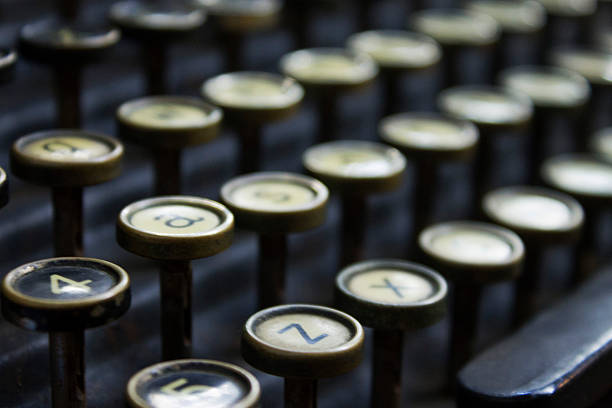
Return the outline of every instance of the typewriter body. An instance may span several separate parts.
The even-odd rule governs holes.
[[[126,407],[126,384],[137,371],[160,361],[160,280],[158,262],[132,253],[116,243],[117,216],[128,204],[154,196],[155,177],[150,148],[120,139],[116,111],[121,104],[155,91],[154,73],[147,78],[144,67],[168,62],[160,71],[166,82],[159,93],[202,98],[202,82],[225,72],[242,70],[278,73],[280,58],[303,45],[310,47],[345,47],[350,34],[369,29],[407,30],[416,2],[395,0],[367,1],[285,1],[277,20],[262,29],[229,36],[215,17],[208,15],[202,27],[170,43],[164,53],[147,52],[163,43],[158,34],[142,41],[126,34],[100,58],[80,70],[80,128],[123,140],[122,174],[102,184],[86,187],[83,194],[83,254],[119,265],[130,275],[131,305],[124,315],[110,323],[85,331],[86,396],[89,407]],[[27,24],[51,18],[71,19],[74,6],[81,28],[110,26],[109,11],[115,0],[80,1],[2,0],[0,6],[1,47],[18,49],[18,61],[11,80],[0,85],[1,165],[10,180],[10,202],[0,210],[0,277],[23,264],[54,257],[53,207],[48,187],[30,183],[12,174],[8,155],[15,141],[26,134],[58,128],[57,65],[44,64],[21,55],[20,30]],[[283,407],[283,380],[250,367],[240,354],[244,324],[257,309],[258,240],[255,232],[236,227],[231,246],[212,257],[192,260],[192,357],[233,363],[254,373],[261,386],[261,407]],[[435,172],[438,180],[428,207],[433,222],[484,218],[473,201],[474,177],[489,179],[489,188],[528,184],[528,126],[502,131],[489,152],[494,165],[487,174],[479,174],[468,161],[444,161]],[[339,270],[344,203],[332,190],[325,221],[315,228],[288,236],[285,302],[335,306],[334,279]],[[362,259],[405,259],[425,264],[431,263],[422,251],[415,251],[415,227],[425,227],[413,212],[413,200],[424,191],[414,191],[418,160],[409,157],[400,187],[368,198],[366,216],[357,222],[365,226]],[[51,407],[49,347],[47,332],[23,330],[3,318],[0,323],[0,407]],[[448,385],[447,369],[450,322],[449,316],[426,328],[405,333],[403,347],[402,405],[427,408],[456,406],[458,399]],[[221,186],[241,172],[239,157],[245,158],[236,127],[226,126],[227,113],[216,139],[181,150],[181,194],[220,201]],[[319,141],[320,99],[306,85],[306,96],[296,113],[261,128],[259,170],[305,173],[302,153]],[[342,95],[326,108],[336,110],[333,138],[381,142],[379,125],[390,89],[382,80],[373,80],[367,87]],[[473,357],[517,334],[512,326],[513,280],[487,284],[482,292]],[[365,328],[364,362],[352,372],[319,381],[318,406],[325,408],[366,406],[369,402],[373,329]],[[574,269],[573,243],[547,248],[542,262],[535,318],[543,311],[552,312],[579,288],[578,284],[568,287]],[[442,62],[424,71],[402,73],[394,83],[396,98],[394,112],[439,111],[438,95],[449,80]],[[581,29],[571,16],[551,19],[556,29],[546,38],[515,35],[503,39],[504,67],[539,64],[541,47],[584,44]],[[457,74],[452,85],[492,84],[491,71],[498,68],[500,50],[489,47],[453,51]],[[539,403],[531,406],[606,407],[612,402],[602,384],[610,379],[607,343],[591,351],[593,361],[602,362],[596,388],[577,381],[571,395],[585,395],[584,399]],[[561,116],[550,119],[545,158],[575,150],[572,127]],[[592,279],[609,274],[611,233],[604,205],[595,227],[599,257]],[[588,27],[596,32],[586,36],[588,46],[612,29],[612,13],[604,14],[610,7],[602,0]],[[612,125],[610,85],[592,110],[598,112],[589,124],[590,132]],[[451,0],[424,2],[423,8],[459,8],[468,6]],[[529,348],[533,338],[515,340],[518,348]],[[586,319],[595,305],[584,305]],[[602,325],[599,315],[592,325]],[[533,316],[524,327],[531,328]]]

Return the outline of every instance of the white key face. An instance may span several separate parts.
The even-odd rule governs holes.
[[[316,197],[315,192],[305,186],[280,180],[272,181],[259,181],[240,186],[234,189],[230,194],[229,198],[234,206],[256,210],[273,211],[288,211],[300,209],[312,203]]]
[[[164,102],[158,102],[149,104],[136,108],[128,114],[129,120],[134,124],[146,127],[169,128],[167,129],[205,126],[209,120],[209,115],[203,110],[193,105]]]
[[[363,83],[371,79],[377,74],[377,69],[373,61],[368,57],[361,58],[346,52],[342,49],[335,51],[328,49],[319,52],[315,49],[298,51],[289,55],[283,59],[282,65],[284,72],[299,81],[313,82]]]
[[[597,0],[538,0],[548,11],[554,14],[557,14],[569,16],[579,16],[592,14],[597,9]]]
[[[240,372],[238,367],[234,367],[224,363],[207,360],[187,360],[162,363],[146,368],[132,377],[128,385],[128,397],[131,402],[137,401],[140,405],[152,408],[225,408],[251,405],[246,404],[248,400],[254,400],[253,387],[245,374]]]
[[[281,7],[280,1],[276,0],[195,0],[197,4],[201,5],[208,9],[212,14],[219,14],[254,15],[267,14],[275,12]]]
[[[584,76],[592,83],[608,85],[612,82],[612,53],[608,52],[603,52],[584,50],[565,50],[565,51],[554,54],[553,59],[556,64],[568,69],[576,72]]]
[[[534,1],[512,0],[476,0],[468,3],[468,8],[474,11],[488,15],[492,17],[501,25],[503,29],[518,32],[531,32],[540,29],[545,23],[546,17],[544,8],[538,3]]]
[[[567,191],[585,194],[605,195],[607,196],[612,195],[612,165],[594,160],[583,159],[560,162],[555,162],[548,166],[547,171],[555,183]]]
[[[486,15],[471,13],[454,11],[444,12],[434,10],[434,11],[420,13],[414,20],[414,25],[417,30],[432,37],[444,44],[449,43],[459,43],[475,45],[482,45],[495,42],[499,35],[499,27],[494,19]]]
[[[393,160],[400,160],[392,154],[386,154],[385,151],[374,147],[375,145],[363,144],[365,145],[340,143],[336,144],[321,145],[310,150],[306,153],[305,162],[312,170],[318,173],[322,173],[351,178],[373,177],[384,177],[392,174],[398,171],[398,163]]]
[[[346,326],[339,322],[323,316],[304,313],[290,313],[292,314],[279,315],[272,317],[258,324],[255,330],[255,335],[264,341],[277,347],[295,351],[325,351],[337,348],[345,344],[351,340],[351,331]]]
[[[128,222],[134,227],[142,231],[155,234],[178,236],[204,234],[213,230],[221,224],[221,218],[215,213],[204,208],[187,205],[173,204],[171,205],[163,205],[148,207],[133,213],[128,216]]]
[[[373,269],[373,270],[357,273],[351,277],[347,285],[348,290],[357,296],[373,302],[389,304],[412,304],[416,302],[422,301],[434,294],[434,289],[431,282],[420,275],[406,271],[395,269]]]
[[[511,259],[513,253],[511,245],[501,237],[493,233],[481,230],[459,227],[461,228],[455,228],[432,238],[430,249],[439,256],[448,259],[459,262],[480,264],[503,263]]]
[[[503,84],[526,94],[531,98],[535,105],[541,105],[567,107],[579,106],[586,102],[590,94],[590,88],[587,82],[579,79],[572,75],[549,71],[545,72],[531,71],[514,72],[503,79]]]
[[[493,199],[491,207],[497,217],[506,223],[527,228],[552,231],[567,228],[573,221],[571,210],[567,205],[560,201],[553,198],[535,194],[502,194],[498,197]]]
[[[441,50],[437,44],[423,36],[419,36],[409,32],[379,30],[381,31],[369,31],[358,34],[352,37],[348,44],[355,50],[368,54],[378,63],[382,65],[399,65],[416,68],[421,67],[425,67],[433,64],[439,60],[441,56]]]
[[[522,122],[528,119],[531,115],[531,107],[527,101],[524,102],[507,94],[502,92],[467,89],[457,89],[456,91],[445,93],[442,98],[441,103],[445,111],[462,118],[476,122],[483,123],[509,124]]]
[[[111,152],[111,147],[107,144],[99,140],[89,138],[74,136],[54,136],[33,141],[22,147],[22,151],[27,155],[41,159],[46,160],[62,162],[85,162],[102,157]]]
[[[477,134],[473,129],[460,126],[455,122],[439,119],[420,118],[416,117],[404,118],[398,117],[397,119],[385,121],[383,125],[383,131],[388,139],[396,144],[410,147],[412,146],[424,149],[429,149],[458,150],[466,148],[475,144],[477,140]]]
[[[300,101],[303,96],[303,89],[291,79],[287,78],[272,76],[244,73],[226,74],[207,81],[204,86],[204,91],[214,104],[232,107],[258,109],[288,107]]]

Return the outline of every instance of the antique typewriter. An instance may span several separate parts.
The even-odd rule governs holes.
[[[579,408],[612,406],[612,272],[609,261],[612,229],[607,211],[612,200],[612,2],[608,0],[191,0],[187,1],[107,0],[4,0],[0,2],[0,85],[1,89],[0,256],[2,315],[0,319],[0,407],[326,407],[550,407]]]

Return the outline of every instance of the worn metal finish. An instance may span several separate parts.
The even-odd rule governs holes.
[[[83,256],[83,187],[53,187],[51,191],[53,207],[53,222],[54,236],[53,240],[55,247],[55,256]]]
[[[122,250],[114,241],[113,220],[124,205],[150,195],[150,156],[130,147],[124,175],[111,183],[88,190],[84,203],[87,215],[86,242],[90,254],[116,261],[130,271],[134,294],[133,305],[123,318],[104,328],[88,332],[86,345],[88,398],[90,407],[116,407],[125,405],[125,385],[137,370],[158,362],[160,350],[158,272],[151,262]],[[210,259],[194,262],[193,356],[229,361],[247,367],[239,355],[238,334],[255,303],[256,235],[239,233],[231,249]],[[0,387],[0,407],[38,408],[50,406],[47,335],[20,330],[2,319],[0,323]],[[51,210],[47,192],[11,178],[11,202],[0,211],[0,262],[3,272],[35,258],[38,254],[53,255]],[[141,95],[143,81],[139,53],[127,42],[121,41],[112,57],[84,75],[84,126],[112,133],[114,126],[113,112],[122,102]],[[291,238],[291,274],[286,299],[332,305],[331,278],[336,269],[338,212],[335,202],[323,228]],[[50,79],[47,72],[20,58],[13,83],[2,84],[0,143],[4,152],[14,139],[33,130],[55,127]],[[447,321],[414,336],[407,336],[404,343],[414,369],[406,367],[402,382],[407,392],[402,404],[423,407],[454,408],[454,400],[442,392]],[[224,132],[222,137],[185,154],[183,184],[187,193],[214,198],[221,184],[235,175],[236,158],[230,132]],[[372,200],[370,209],[377,222],[370,224],[367,256],[405,256],[406,227],[411,221],[406,212],[405,200],[413,200],[410,179],[397,193]],[[195,95],[202,79],[220,73],[223,44],[210,42],[199,36],[172,51],[173,66],[169,76],[177,93]],[[299,156],[315,134],[314,111],[307,106],[301,113],[266,133],[266,169],[300,170]],[[354,373],[319,383],[319,403],[322,408],[362,406],[369,400],[369,366],[363,363]],[[308,44],[342,44],[353,29],[354,2],[334,2],[339,10],[315,9],[309,22]],[[509,287],[503,284],[487,290],[480,316],[481,327],[475,348],[481,349],[503,339],[507,334],[507,308],[512,297]],[[380,101],[371,92],[342,100],[338,134],[341,138],[375,138],[375,119],[371,112],[380,108]],[[466,173],[460,165],[441,168],[439,210],[442,219],[456,219],[466,216],[469,183],[463,177]],[[249,38],[245,57],[250,66],[276,72],[278,58],[293,45],[288,31],[279,30]],[[2,1],[2,31],[9,42],[20,25],[48,14],[49,4],[39,0]],[[568,295],[561,289],[569,270],[567,251],[562,249],[547,259],[541,305],[549,308]],[[499,157],[499,183],[518,183],[526,164],[516,138],[503,143],[504,154]],[[283,382],[251,369],[262,384],[262,406],[272,408],[283,407]],[[405,28],[405,16],[392,0],[378,6],[378,19],[388,27]],[[430,111],[434,109],[429,91],[438,85],[433,78],[416,83],[415,109]],[[84,12],[97,21],[105,20],[107,9],[115,0],[84,1]],[[554,139],[560,141],[569,136],[566,128],[559,128]],[[6,155],[0,155],[0,164],[8,170]],[[609,370],[597,377],[608,384]],[[597,396],[582,387],[577,394]],[[598,407],[610,407],[610,402],[603,399]],[[593,310],[604,312],[595,300]],[[588,307],[577,313],[583,318]]]
[[[158,149],[154,149],[152,153],[153,157],[153,161],[155,185],[154,190],[156,196],[173,195],[177,195],[181,193],[181,153],[180,149],[163,148]]]
[[[285,280],[288,251],[288,244],[286,235],[282,234],[267,234],[263,233],[258,236],[259,251],[258,260],[258,310],[285,303]]]
[[[317,379],[289,378],[285,378],[284,383],[284,408],[317,408]]]
[[[479,355],[460,372],[458,379],[458,407],[483,408],[505,406],[519,408],[590,407],[609,391],[609,379],[606,375],[612,368],[612,334],[609,329],[609,312],[612,305],[610,294],[612,287],[612,274],[607,271],[586,284],[571,296],[555,307],[545,311],[514,334]]]
[[[161,263],[160,276],[161,320],[162,352],[162,360],[166,361],[191,357],[192,351],[192,269],[189,261],[166,261]]]
[[[84,333],[82,330],[70,332],[49,332],[50,381],[51,385],[52,405],[55,408],[85,408],[87,405],[85,387]]]
[[[370,402],[370,408],[397,408],[401,407],[401,385],[403,345],[403,332],[399,330],[374,330],[372,372]]]

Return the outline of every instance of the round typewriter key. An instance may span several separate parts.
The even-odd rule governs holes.
[[[280,64],[281,71],[286,75],[295,79],[315,95],[317,99],[316,106],[318,113],[318,126],[317,135],[318,141],[328,141],[333,139],[333,134],[337,129],[338,103],[340,95],[360,89],[372,83],[378,72],[377,64],[366,54],[340,48],[312,48],[295,51],[282,57]]]
[[[546,13],[544,8],[538,1],[532,0],[470,0],[466,6],[468,10],[488,15],[495,19],[501,28],[501,36],[499,40],[499,44],[495,49],[494,65],[492,71],[494,76],[503,69],[513,64],[512,57],[508,54],[508,50],[514,46],[517,39],[522,40],[520,45],[531,48],[533,43],[540,40],[540,35],[546,24]]]
[[[332,377],[348,373],[360,364],[363,352],[363,329],[358,321],[344,313],[327,307],[297,304],[277,306],[260,311],[249,318],[243,330],[241,345],[242,355],[245,361],[257,369],[273,375],[285,377],[285,407],[302,408],[316,408],[316,398],[317,380],[321,378]]]
[[[217,136],[223,115],[220,109],[195,98],[175,96],[159,96],[142,98],[126,102],[119,107],[116,114],[120,136],[125,139],[150,148],[154,159],[155,175],[155,191],[157,195],[168,195],[181,193],[181,150],[186,147],[206,143]]]
[[[497,189],[486,194],[482,204],[484,213],[491,221],[510,229],[517,233],[525,243],[526,251],[523,271],[515,286],[514,309],[514,325],[521,325],[536,310],[537,300],[537,290],[540,283],[543,251],[551,245],[562,243],[575,243],[578,239],[584,219],[584,213],[579,203],[569,196],[547,189],[523,186]]]
[[[581,282],[587,278],[595,268],[597,263],[597,238],[598,226],[601,212],[608,207],[612,199],[612,164],[593,155],[583,155],[575,154],[558,156],[548,159],[542,164],[541,173],[543,179],[546,184],[556,189],[564,192],[574,197],[583,205],[586,214],[583,231],[582,238],[576,249],[576,262],[573,279],[574,283]]]
[[[435,200],[438,187],[437,172],[440,165],[450,161],[465,161],[470,160],[475,152],[479,137],[478,129],[470,122],[454,119],[443,115],[432,113],[401,113],[384,118],[379,125],[379,134],[382,140],[398,149],[414,162],[414,207],[412,214],[415,236],[426,226],[433,223],[432,204]]]
[[[132,376],[127,386],[126,393],[129,406],[135,408],[178,408],[189,407],[212,408],[259,408],[260,392],[260,386],[257,380],[251,373],[233,364],[210,360],[186,359],[159,363],[145,368]]]
[[[247,36],[251,33],[272,28],[279,22],[283,2],[279,0],[193,0],[194,4],[204,9],[216,24],[222,35],[223,50],[226,58],[226,71],[234,71],[243,69],[240,62]]]
[[[590,150],[598,155],[608,161],[612,161],[612,127],[608,127],[598,131],[591,137],[590,144]]]
[[[101,326],[116,320],[126,312],[130,304],[130,282],[127,273],[116,265],[102,260],[87,258],[54,258],[29,263],[13,270],[4,277],[2,284],[2,315],[10,322],[28,330],[45,331],[49,332],[50,367],[51,372],[52,404],[53,408],[86,408],[84,352],[84,329]]]
[[[569,154],[551,158],[545,161],[542,166],[542,176],[546,183],[555,188],[571,195],[587,207],[606,207],[612,198],[612,164],[599,160],[596,156],[575,154]]]
[[[237,226],[258,233],[259,254],[258,263],[258,304],[260,309],[279,304],[284,303],[284,286],[288,249],[287,234],[311,229],[321,225],[325,219],[329,192],[322,183],[312,178],[291,173],[271,172],[263,172],[240,176],[224,184],[221,190],[221,199],[235,216]]]
[[[70,130],[66,129],[37,132],[20,138],[13,144],[10,154],[10,170],[17,176],[32,183],[51,187],[54,213],[54,235],[55,253],[59,256],[70,256],[81,255],[83,251],[82,239],[83,229],[83,210],[82,205],[83,187],[106,182],[116,177],[120,172],[120,164],[123,153],[123,146],[116,140],[104,135],[78,130]]]
[[[117,219],[117,241],[121,247],[133,253],[152,259],[159,260],[161,264],[160,278],[162,349],[163,360],[191,357],[191,321],[192,275],[191,260],[212,256],[228,248],[232,243],[234,220],[233,215],[222,205],[214,201],[202,198],[186,196],[165,196],[138,201],[129,205],[122,210]]]
[[[520,274],[524,253],[524,246],[518,235],[507,229],[490,224],[470,221],[457,221],[437,224],[427,228],[419,235],[419,246],[433,266],[455,285],[451,309],[451,330],[449,352],[449,384],[451,384],[456,373],[471,355],[477,330],[478,311],[483,287],[488,284],[515,279]]]
[[[494,164],[493,149],[494,139],[499,133],[519,130],[527,126],[532,117],[533,107],[529,97],[521,93],[506,88],[487,86],[461,86],[448,89],[440,93],[438,100],[438,107],[444,113],[456,118],[473,122],[479,129],[480,137],[474,172],[474,205],[478,206],[482,197],[486,191],[488,183],[486,178]]]
[[[113,4],[109,12],[109,18],[113,24],[120,28],[123,34],[127,37],[137,41],[142,49],[143,62],[146,75],[147,94],[163,94],[168,92],[167,76],[168,66],[168,49],[171,43],[178,41],[193,33],[204,24],[206,17],[205,12],[189,6],[182,2],[169,2],[159,1],[147,2],[140,0],[129,0]]]
[[[304,152],[302,161],[306,170],[329,187],[331,191],[340,195],[341,205],[341,246],[340,265],[344,266],[361,259],[364,249],[367,213],[366,202],[366,197],[371,194],[381,193],[397,189],[401,182],[406,164],[405,158],[397,149],[376,143],[361,141],[349,141],[345,140],[319,144],[308,149]]]
[[[505,70],[500,75],[500,81],[502,85],[523,93],[529,96],[534,106],[534,113],[531,124],[531,133],[529,137],[529,175],[531,182],[538,182],[539,166],[545,157],[546,136],[550,133],[549,128],[555,118],[572,118],[576,119],[589,100],[590,94],[590,87],[586,79],[578,74],[564,69],[549,67],[521,66]],[[577,146],[585,143],[579,133],[574,135],[574,142]]]
[[[296,112],[304,96],[304,89],[292,79],[279,75],[260,72],[236,72],[218,76],[204,82],[201,89],[203,97],[213,104],[223,108],[225,116],[230,124],[235,128],[240,138],[240,154],[239,161],[241,173],[247,173],[259,170],[262,126],[288,117]]]
[[[19,52],[25,59],[51,66],[54,72],[57,116],[58,126],[65,128],[79,128],[81,123],[81,105],[80,101],[81,87],[81,73],[83,66],[101,58],[105,52],[117,43],[121,37],[118,30],[110,28],[100,28],[84,27],[74,24],[67,24],[52,20],[44,20],[39,22],[26,25],[21,30],[19,36]]]
[[[437,272],[418,264],[397,260],[373,260],[354,264],[342,270],[336,278],[336,303],[340,309],[356,317],[363,325],[374,329],[372,384],[370,406],[374,408],[397,408],[401,407],[403,330],[415,330],[435,324],[443,318],[446,312],[447,283]]]
[[[521,0],[517,1],[511,0],[471,0],[467,5],[468,9],[479,13],[488,15],[494,18],[501,27],[502,32],[513,33],[533,33],[542,29],[546,23],[546,13],[540,2],[531,0]]]
[[[593,87],[603,86],[607,87],[612,85],[612,74],[610,73],[612,65],[612,53],[588,49],[570,48],[555,51],[552,55],[552,60],[554,64],[576,72],[584,76],[590,82]]]
[[[373,30],[354,34],[346,41],[349,48],[359,52],[368,54],[378,65],[381,71],[381,79],[385,92],[383,113],[388,114],[397,109],[400,99],[400,93],[399,80],[403,74],[407,74],[424,71],[436,65],[442,57],[441,47],[431,38],[421,34],[398,30]]]
[[[490,16],[472,11],[460,9],[429,9],[412,14],[410,21],[410,26],[417,31],[427,35],[439,42],[443,48],[444,80],[444,88],[461,83],[461,55],[464,49],[481,49],[494,46],[498,42],[501,32],[499,24]]]
[[[17,55],[14,51],[6,49],[0,49],[0,82],[7,82],[11,80],[14,75],[15,67],[17,60]]]
[[[8,203],[9,199],[9,184],[7,176],[5,171],[0,166],[0,208],[5,206]]]
[[[567,48],[554,51],[551,57],[553,64],[576,72],[582,75],[590,82],[592,95],[585,109],[581,119],[576,125],[576,134],[591,134],[599,127],[598,122],[599,117],[608,115],[608,112],[601,109],[606,106],[606,99],[611,94],[612,86],[612,52],[607,52],[602,50],[598,50],[575,48]]]

